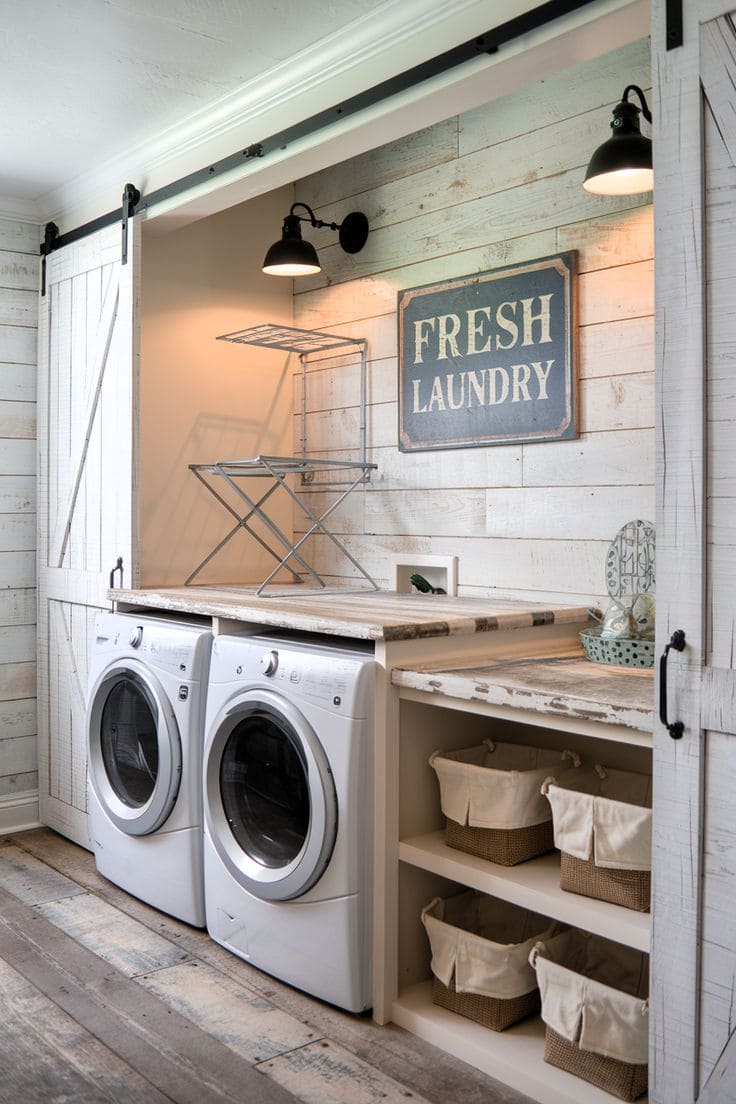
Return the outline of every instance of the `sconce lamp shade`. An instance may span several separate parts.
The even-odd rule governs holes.
[[[642,91],[636,86],[631,85],[626,88],[621,102],[613,109],[612,136],[594,151],[588,166],[583,185],[588,192],[606,195],[624,195],[653,190],[652,140],[641,134],[639,116],[642,111],[650,123],[652,118]],[[628,102],[628,93],[633,90],[638,94],[642,102],[642,108]]]
[[[339,244],[345,252],[353,254],[361,251],[367,239],[369,229],[367,217],[362,212],[353,212],[344,217],[343,224],[328,223],[316,218],[312,210],[306,204],[294,203],[290,212],[284,219],[281,238],[268,249],[262,268],[265,274],[292,277],[316,274],[322,270],[315,247],[301,237],[300,222],[308,222],[315,228],[326,227],[339,233]],[[294,214],[296,207],[302,207],[308,212],[309,218]]]
[[[301,237],[300,220],[298,216],[291,214],[284,219],[281,239],[273,243],[268,250],[262,266],[263,272],[270,275],[299,276],[315,274],[320,272],[321,268],[315,246]]]

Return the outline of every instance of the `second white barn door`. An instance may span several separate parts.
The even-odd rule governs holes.
[[[83,845],[89,846],[86,810],[86,759],[84,719],[88,655],[95,613],[109,605],[106,596],[110,573],[119,556],[123,558],[126,585],[137,585],[137,450],[138,350],[136,290],[139,272],[139,227],[129,222],[127,264],[122,264],[120,223],[53,252],[46,261],[46,288],[39,319],[38,617],[39,799],[41,821]]]
[[[655,741],[655,804],[651,1099],[654,1104],[732,1104],[736,1101],[736,527],[736,15],[714,0],[685,0],[682,45],[673,44],[665,20],[678,6],[655,0],[652,34],[655,68],[652,85],[660,94],[654,113],[658,415],[657,637],[660,654],[678,629],[685,633],[685,650],[670,649],[667,661],[666,726],[658,725]]]

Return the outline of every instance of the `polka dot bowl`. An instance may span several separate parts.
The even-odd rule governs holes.
[[[654,664],[654,641],[635,638],[601,639],[599,626],[579,632],[585,655],[593,662],[624,667],[643,668],[651,668]]]

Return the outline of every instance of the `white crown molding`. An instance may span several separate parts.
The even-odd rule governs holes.
[[[240,146],[256,142],[312,114],[487,30],[487,23],[499,24],[529,6],[521,0],[496,0],[490,16],[488,0],[443,0],[428,11],[428,0],[387,0],[384,7],[353,22],[349,27],[329,35],[316,44],[142,143],[123,152],[96,168],[38,197],[38,208],[46,222],[50,217],[62,221],[64,216],[92,205],[103,196],[97,215],[118,205],[124,183],[129,180],[148,192],[233,152]]]
[[[44,220],[40,206],[36,201],[8,196],[0,195],[0,218],[40,225]]]

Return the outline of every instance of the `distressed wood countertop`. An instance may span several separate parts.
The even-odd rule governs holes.
[[[479,701],[565,717],[627,727],[649,732],[653,729],[654,686],[653,669],[622,668],[593,663],[578,648],[552,657],[527,656],[487,661],[449,668],[436,664],[392,669],[392,682],[400,687],[466,701]]]
[[[332,591],[257,597],[254,588],[227,586],[184,586],[155,589],[110,589],[107,596],[122,608],[130,606],[195,614],[260,624],[265,626],[328,634],[358,639],[393,641],[472,634],[556,624],[588,623],[587,609],[580,607],[551,606],[514,600],[428,596],[383,591],[347,592]]]

